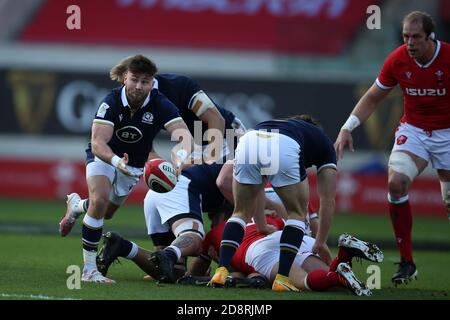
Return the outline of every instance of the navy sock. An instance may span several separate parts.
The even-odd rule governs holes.
[[[82,230],[82,237],[83,249],[87,250],[88,251],[97,251],[98,245],[100,241],[102,234],[102,227],[96,228],[90,226],[85,223],[83,223]]]
[[[87,212],[89,205],[89,199],[85,199],[87,200],[83,203],[83,208],[84,212]]]
[[[178,259],[177,255],[174,249],[173,249],[169,247],[164,249],[164,253],[167,255],[174,265],[177,263]]]
[[[245,223],[241,218],[233,217],[229,219],[224,228],[220,249],[219,262],[219,266],[224,266],[227,268],[229,268],[233,256],[243,239],[245,231]]]
[[[285,276],[289,276],[289,272],[300,247],[303,239],[304,233],[304,223],[300,221],[296,220],[288,220],[285,225],[280,238],[280,249],[279,268],[278,273]]]
[[[127,257],[130,253],[132,249],[132,244],[129,240],[123,239],[121,239],[119,252],[119,256],[123,257]]]

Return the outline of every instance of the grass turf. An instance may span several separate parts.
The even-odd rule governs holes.
[[[65,200],[53,201],[31,200],[19,200],[0,198],[0,226],[4,226],[3,232],[25,226],[24,230],[36,228],[53,234],[57,233],[59,221],[66,209]],[[342,213],[336,213],[330,233],[330,239],[336,238],[342,233],[347,232],[366,239],[386,240],[393,241],[392,227],[387,214],[382,215],[366,215]],[[146,237],[145,221],[142,206],[133,204],[124,204],[111,221],[105,220],[105,230],[113,229],[126,234],[130,230],[130,235]],[[446,216],[439,218],[414,217],[413,230],[414,241],[431,242],[440,242],[450,244],[450,223]],[[80,234],[80,222],[74,227],[73,234]],[[209,230],[209,222],[205,221],[205,230]],[[5,228],[9,225],[15,228]]]
[[[64,202],[29,201],[0,199],[0,228],[9,225],[28,226],[17,233],[5,227],[0,234],[1,251],[0,266],[0,299],[45,299],[49,298],[98,299],[158,299],[162,300],[179,299],[184,300],[197,299],[220,300],[224,299],[237,300],[255,299],[264,300],[324,299],[328,300],[345,299],[368,299],[356,297],[345,291],[335,292],[274,293],[269,290],[230,289],[225,290],[161,284],[141,280],[144,273],[129,261],[122,259],[122,264],[112,266],[109,275],[118,282],[111,286],[91,284],[82,284],[81,290],[68,290],[66,283],[69,276],[66,272],[68,265],[82,265],[81,242],[78,231],[66,238],[62,238],[57,235],[57,224],[65,208]],[[419,280],[402,287],[394,288],[389,281],[396,267],[393,263],[398,260],[397,250],[384,250],[386,260],[380,265],[381,275],[381,290],[373,290],[374,295],[370,299],[415,299],[419,300],[432,299],[449,299],[450,289],[450,276],[445,267],[450,264],[450,253],[443,251],[415,251],[415,257],[419,272]],[[390,224],[386,216],[365,216],[350,214],[338,214],[335,218],[330,238],[336,237],[343,232],[350,232],[364,239],[392,239],[392,232]],[[113,221],[108,221],[105,228],[118,230],[126,236],[128,231],[134,236],[133,240],[143,247],[151,248],[150,242],[140,235],[146,236],[142,208],[134,205],[127,205],[120,209]],[[444,216],[442,219],[415,218],[414,239],[423,241],[450,243],[449,223]],[[369,276],[366,272],[369,263],[365,261],[361,264],[354,262],[354,271],[361,280],[366,281]],[[41,233],[47,227],[49,234]],[[37,229],[29,228],[36,225]]]
[[[154,281],[142,281],[144,273],[131,262],[123,258],[121,264],[112,265],[109,275],[118,282],[113,285],[81,284],[81,290],[68,290],[66,283],[69,276],[66,272],[68,265],[76,265],[81,266],[81,241],[76,237],[71,237],[64,239],[54,236],[35,236],[8,234],[0,236],[0,241],[3,247],[0,265],[0,298],[12,298],[16,295],[32,299],[31,295],[44,297],[80,299],[158,299],[162,300],[175,299],[187,300],[196,299],[210,299],[214,300],[229,299],[235,300],[254,299],[268,299],[272,300],[281,299],[367,299],[354,296],[345,291],[330,292],[276,293],[269,290],[232,289],[214,289],[164,284],[157,285]],[[381,272],[381,290],[373,290],[373,296],[368,299],[448,299],[450,292],[450,275],[443,266],[450,264],[450,255],[442,252],[430,252],[420,251],[416,252],[416,261],[419,267],[419,280],[398,288],[393,287],[390,282],[390,277],[395,270],[394,263],[396,253],[392,251],[385,251],[385,262],[379,265]],[[369,263],[365,261],[361,264],[354,262],[354,272],[361,280],[366,281],[369,276],[366,272]],[[147,241],[140,239],[134,239],[140,245],[147,245]]]

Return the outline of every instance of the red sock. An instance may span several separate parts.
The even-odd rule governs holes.
[[[341,262],[345,262],[349,263],[350,266],[352,266],[352,256],[344,249],[346,248],[339,248],[338,254],[337,256],[332,262],[329,268],[329,271],[336,271],[337,267]]]
[[[409,201],[408,201],[398,204],[389,203],[389,208],[391,220],[393,226],[397,244],[400,251],[402,261],[413,262],[412,251],[412,214],[410,206]]]
[[[341,285],[338,274],[336,272],[332,272],[324,270],[315,270],[307,274],[306,282],[309,289],[313,291],[323,291],[327,289]]]

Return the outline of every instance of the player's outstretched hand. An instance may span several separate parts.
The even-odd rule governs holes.
[[[334,147],[336,152],[337,160],[341,159],[343,155],[343,150],[346,145],[348,145],[350,152],[354,152],[352,135],[350,131],[345,129],[342,129],[339,133],[339,134],[334,145]]]
[[[270,234],[278,230],[277,229],[275,226],[269,224],[268,223],[264,229],[262,229],[258,227],[258,231],[266,234]]]
[[[123,157],[119,162],[117,168],[123,173],[126,175],[131,176],[135,175],[129,170],[127,164],[129,160],[129,157],[127,153],[126,154],[125,152]]]

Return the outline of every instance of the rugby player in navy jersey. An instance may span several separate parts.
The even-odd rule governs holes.
[[[177,74],[157,74],[154,79],[154,87],[164,94],[168,99],[172,101],[179,110],[181,116],[187,125],[192,135],[194,136],[196,145],[202,146],[202,150],[196,150],[194,157],[199,158],[202,152],[205,163],[211,163],[217,161],[221,161],[230,151],[235,149],[237,142],[236,138],[244,134],[245,128],[241,121],[230,111],[215,104],[209,96],[203,91],[198,82],[188,76]],[[111,70],[110,75],[111,79],[123,83],[123,75],[127,68],[130,58],[126,58],[121,61]],[[194,129],[196,124],[201,126],[198,130]],[[229,159],[233,159],[233,154],[230,154]]]
[[[246,129],[242,122],[230,111],[216,105],[201,88],[197,81],[184,75],[174,74],[160,74],[155,76],[154,85],[158,87],[161,92],[178,107],[181,115],[195,139],[195,143],[203,146],[203,158],[207,164],[215,161],[228,160],[222,168],[216,182],[220,190],[229,203],[233,204],[232,183],[232,179],[234,151],[239,138],[245,133]],[[110,75],[111,79],[123,83],[123,75],[126,70],[130,58],[126,58],[121,61],[111,70]],[[272,201],[266,197],[265,202],[265,207],[274,210],[281,216],[287,216],[284,207]],[[224,126],[225,130],[224,140],[220,139],[214,139],[214,136],[218,136],[223,133],[221,117],[225,120]],[[202,122],[201,133],[200,137],[196,134],[195,123],[199,123]],[[201,158],[197,149],[193,154],[193,158]],[[159,158],[157,153],[153,151],[152,158]],[[207,133],[207,139],[202,141],[202,137],[205,132]],[[216,152],[223,149],[222,153]],[[207,148],[209,143],[210,148]]]
[[[289,280],[290,269],[304,237],[305,218],[309,196],[309,190],[306,169],[314,165],[317,167],[317,187],[320,200],[319,226],[312,252],[318,254],[327,264],[331,263],[331,255],[326,243],[335,207],[336,181],[337,176],[335,151],[332,142],[310,117],[302,115],[283,120],[272,120],[259,123],[253,131],[248,131],[239,141],[236,151],[233,179],[234,212],[224,228],[221,244],[219,265],[210,283],[214,287],[219,287],[224,285],[233,256],[243,239],[245,227],[253,216],[259,230],[267,229],[263,208],[264,186],[269,181],[285,206],[289,218],[286,222],[280,240],[280,248],[279,269],[272,286],[273,291],[299,291]]]
[[[138,55],[132,58],[124,75],[124,86],[112,90],[106,97],[100,105],[93,121],[91,141],[86,151],[87,155],[86,177],[89,194],[89,199],[81,200],[78,194],[73,193],[68,196],[68,209],[60,223],[60,232],[63,237],[69,233],[77,217],[82,213],[86,211],[83,221],[82,233],[84,265],[82,279],[86,282],[113,283],[114,281],[101,275],[98,271],[96,265],[97,247],[102,234],[103,218],[112,216],[125,200],[143,173],[143,168],[151,150],[153,139],[161,129],[166,129],[174,138],[183,129],[185,133],[180,144],[184,150],[184,154],[189,154],[192,144],[192,137],[188,132],[188,128],[180,116],[177,109],[170,100],[153,87],[153,78],[157,71],[156,65],[146,57]],[[184,161],[175,154],[174,161],[179,166]]]
[[[148,233],[152,239],[155,246],[168,246],[163,250],[152,252],[148,251],[125,239],[113,232],[106,233],[104,244],[98,255],[97,262],[98,269],[105,277],[109,267],[117,257],[124,257],[133,261],[143,270],[159,281],[173,283],[181,274],[176,275],[175,264],[183,257],[200,255],[202,247],[202,242],[205,235],[202,215],[203,211],[209,213],[221,209],[225,204],[225,199],[218,188],[215,182],[223,164],[212,163],[192,166],[182,171],[174,189],[167,193],[157,193],[151,190],[148,191],[144,201],[144,211]],[[167,244],[168,235],[173,236]]]

